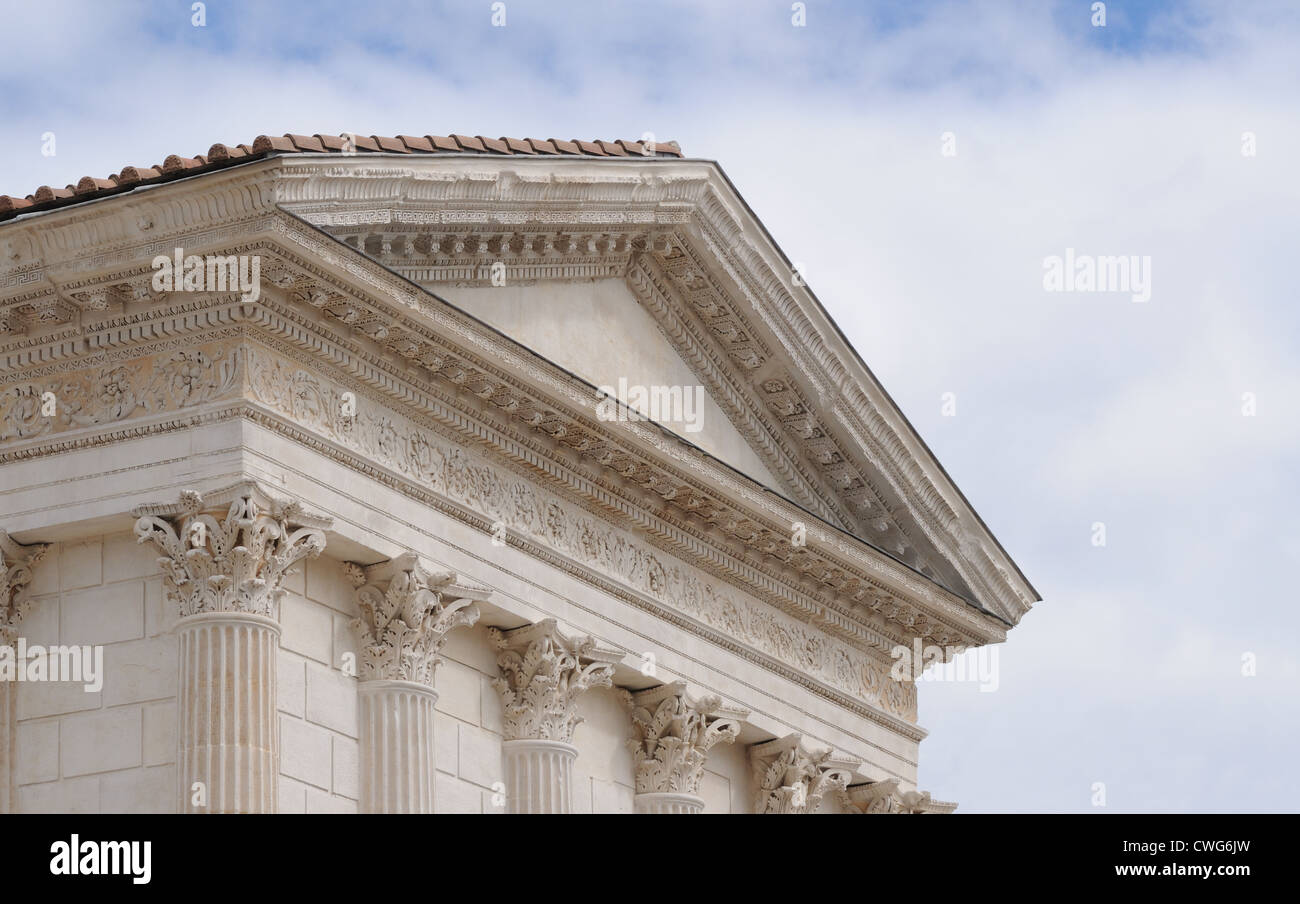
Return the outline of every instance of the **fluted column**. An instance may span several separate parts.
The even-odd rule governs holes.
[[[749,749],[756,790],[755,813],[810,813],[816,811],[827,794],[841,792],[846,788],[854,770],[850,762],[833,758],[831,750],[811,750],[805,746],[800,735],[792,734],[785,737],[755,745]]]
[[[134,529],[139,542],[150,542],[159,547],[168,601],[178,612],[179,670],[178,697],[178,789],[181,813],[266,813],[276,809],[279,764],[278,707],[276,682],[279,639],[278,613],[283,581],[304,558],[320,554],[330,520],[306,513],[298,503],[269,498],[254,483],[244,482],[205,497],[193,491],[183,491],[179,504],[142,506]]]
[[[740,733],[740,722],[748,713],[723,707],[721,699],[713,695],[697,699],[687,695],[685,682],[675,682],[631,694],[632,735],[628,743],[634,755],[636,795],[634,801],[636,812],[650,814],[701,813],[705,803],[698,794],[708,751],[718,743],[731,744]]]
[[[49,545],[35,544],[24,546],[12,540],[6,532],[0,530],[0,647],[12,647],[16,642],[21,624],[29,608],[28,593],[33,574],[32,570],[49,549]],[[14,676],[0,672],[0,814],[14,812],[15,803],[12,799],[12,774],[15,751],[14,736]],[[16,658],[10,653],[8,661],[16,664]]]
[[[499,651],[498,665],[503,675],[493,683],[503,699],[504,731],[503,751],[506,783],[506,808],[508,813],[569,813],[572,809],[573,764],[579,751],[572,744],[574,729],[581,721],[575,710],[577,699],[591,687],[611,687],[614,665],[621,655],[616,651],[599,647],[591,637],[571,638],[560,632],[554,619],[548,619],[536,624],[508,631],[490,629],[490,634]]]
[[[344,567],[356,588],[360,617],[352,622],[360,637],[359,706],[361,811],[369,813],[434,813],[435,747],[434,709],[438,697],[434,687],[435,670],[448,633],[456,627],[474,625],[480,615],[475,601],[487,600],[490,591],[462,584],[451,572],[432,572],[422,565],[414,553],[408,553],[388,562],[366,568],[350,562]]]

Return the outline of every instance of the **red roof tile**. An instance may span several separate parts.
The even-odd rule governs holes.
[[[434,149],[428,137],[420,136],[415,136],[399,135],[398,137],[407,147],[410,151],[432,153]]]
[[[643,155],[645,151],[641,143],[632,141],[597,141],[470,136],[456,134],[449,136],[367,136],[345,133],[339,136],[317,134],[311,135],[258,136],[251,145],[213,144],[206,154],[188,158],[170,154],[163,163],[150,166],[128,166],[104,179],[86,176],[62,189],[42,186],[26,197],[0,195],[0,220],[33,208],[53,207],[82,200],[98,194],[127,189],[140,184],[165,181],[193,172],[203,171],[273,154],[306,153],[343,153],[351,148],[359,153],[395,153],[410,154],[475,153],[510,155],[570,155],[604,157]],[[683,153],[675,142],[658,142],[653,156],[681,158]]]
[[[299,150],[311,152],[322,152],[326,149],[321,142],[314,136],[286,135]]]
[[[477,137],[466,136],[457,134],[450,136],[459,143],[462,148],[486,153],[486,149],[482,143]]]
[[[384,152],[388,152],[405,154],[410,152],[406,145],[400,139],[381,136],[370,136]]]
[[[576,143],[553,138],[548,140],[552,144],[562,153],[567,154],[582,154],[583,152]]]

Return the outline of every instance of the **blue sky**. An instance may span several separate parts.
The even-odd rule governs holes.
[[[205,28],[191,26],[191,3],[1,3],[0,31],[11,37],[0,64],[0,192],[14,194],[254,138],[259,133],[467,134],[678,139],[688,154],[717,159],[989,525],[1045,597],[999,650],[1000,688],[993,694],[955,683],[923,685],[921,785],[965,810],[1195,811],[1300,809],[1293,767],[1300,755],[1295,572],[1300,561],[1300,319],[1294,271],[1300,212],[1300,8],[1289,2],[1108,3],[1105,28],[1091,26],[1090,2],[841,4],[807,0],[807,27],[792,27],[790,3],[549,3],[506,0],[506,27],[492,27],[490,3],[207,3]],[[1042,260],[1065,252],[1150,256],[1153,293],[1145,305],[1118,294],[1051,294],[1042,289]],[[41,157],[41,134],[53,131],[57,155]],[[942,133],[955,135],[957,156],[940,155]],[[1241,155],[1243,132],[1255,135],[1257,156]],[[941,414],[943,393],[956,395],[957,416]],[[1242,654],[1255,654],[1257,675],[1241,675]],[[1093,523],[1106,523],[1107,545],[1093,546]],[[1106,807],[1093,807],[1095,782],[1106,783]],[[1256,397],[1256,415],[1241,414],[1246,392]]]

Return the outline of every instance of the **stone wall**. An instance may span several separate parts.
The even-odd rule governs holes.
[[[18,812],[174,812],[176,808],[176,642],[163,600],[162,582],[152,549],[140,548],[131,534],[125,533],[54,545],[34,571],[32,605],[21,632],[28,645],[103,645],[103,684],[99,692],[87,692],[82,683],[18,682],[13,685],[15,754],[12,775]]]
[[[35,570],[31,591],[32,605],[21,632],[28,645],[77,644],[104,646],[103,687],[88,693],[80,683],[20,682],[8,687],[12,700],[14,809],[20,812],[175,812],[177,808],[176,732],[177,642],[153,547],[139,545],[131,533],[116,533],[83,541],[55,544]],[[322,556],[286,580],[280,611],[281,634],[277,673],[280,745],[278,811],[294,813],[357,813],[360,795],[356,676],[357,639],[350,622],[357,614],[356,598],[339,561]],[[505,811],[502,759],[502,703],[492,681],[499,674],[487,627],[478,625],[450,632],[436,675],[436,811],[450,813],[501,813]],[[632,813],[635,763],[627,745],[631,719],[619,688],[595,688],[580,697],[574,744],[580,752],[573,773],[573,811],[580,813]],[[744,745],[719,745],[710,753],[700,793],[708,813],[750,812],[754,787]]]

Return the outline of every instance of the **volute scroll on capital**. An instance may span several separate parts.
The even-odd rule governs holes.
[[[324,531],[332,525],[332,519],[310,513],[299,502],[279,499],[266,494],[255,482],[245,481],[207,495],[191,490],[181,491],[179,503],[140,506],[132,512],[137,516],[134,531],[139,543],[152,542],[163,554],[158,558],[169,594],[179,608],[179,617],[228,611],[276,618],[279,601],[285,591],[283,581],[305,558],[318,556],[327,544]],[[226,508],[220,521],[215,513]]]
[[[500,652],[496,660],[503,676],[492,682],[502,697],[504,736],[506,740],[549,740],[572,745],[574,730],[583,719],[575,713],[577,700],[588,689],[612,686],[613,669],[622,658],[621,651],[604,647],[590,636],[572,637],[561,631],[553,618],[511,630],[489,629],[489,637]]]
[[[361,638],[360,679],[407,681],[433,686],[436,666],[441,663],[440,653],[451,629],[475,625],[481,615],[477,604],[490,598],[492,591],[462,582],[453,572],[431,570],[411,551],[389,561],[365,568],[354,562],[344,563],[345,574],[356,589],[356,597],[360,614],[351,624]]]
[[[51,548],[48,544],[19,544],[6,532],[0,529],[0,645],[8,645],[13,643],[30,606],[28,596],[35,566]]]

